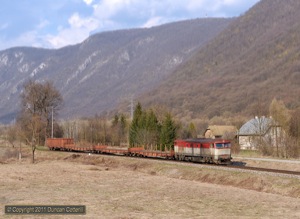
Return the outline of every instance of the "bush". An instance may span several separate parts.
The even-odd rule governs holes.
[[[5,149],[5,151],[1,157],[0,158],[3,162],[4,161],[12,158],[18,158],[18,155],[19,153],[17,149]]]

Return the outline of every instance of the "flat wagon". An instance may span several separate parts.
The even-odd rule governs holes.
[[[46,144],[50,150],[65,150],[70,151],[74,149],[75,147],[74,140],[71,138],[47,138],[46,140]]]

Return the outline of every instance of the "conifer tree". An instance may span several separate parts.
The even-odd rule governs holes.
[[[140,120],[142,115],[142,107],[140,103],[138,103],[135,109],[129,132],[129,143],[130,147],[136,146],[137,144],[137,140],[138,132],[140,124]]]
[[[176,137],[176,126],[172,118],[170,113],[167,113],[164,120],[162,124],[161,131],[160,140],[162,147],[163,150],[168,149],[172,149],[173,143]]]
[[[157,117],[153,111],[154,110],[150,110],[148,114],[148,122],[147,120],[148,125],[147,126],[149,138],[149,143],[153,145],[157,145],[159,142],[159,133],[161,128],[159,123]]]
[[[123,142],[127,141],[126,137],[127,123],[126,118],[124,114],[121,114],[120,119],[120,138],[122,142]]]

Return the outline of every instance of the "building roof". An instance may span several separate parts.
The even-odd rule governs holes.
[[[234,126],[217,125],[211,125],[213,126],[209,126],[206,130],[207,132],[207,130],[211,130],[211,132],[212,132],[214,136],[222,136],[229,133],[237,133],[237,128]]]
[[[262,116],[264,117],[256,117],[250,120],[241,127],[239,131],[239,135],[259,135],[263,134],[264,135],[273,124],[274,126],[274,120],[271,118],[266,117]]]

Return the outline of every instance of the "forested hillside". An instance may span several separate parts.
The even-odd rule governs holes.
[[[253,110],[259,101],[262,107],[268,107],[274,97],[283,101],[290,110],[300,106],[300,15],[300,1],[294,0],[281,1],[277,0],[262,0],[245,14],[231,23],[229,27],[202,49],[187,62],[178,67],[176,71],[157,89],[141,97],[141,102],[148,105],[155,104],[167,105],[178,117],[197,117],[206,116],[210,117],[221,115],[253,115]]]

